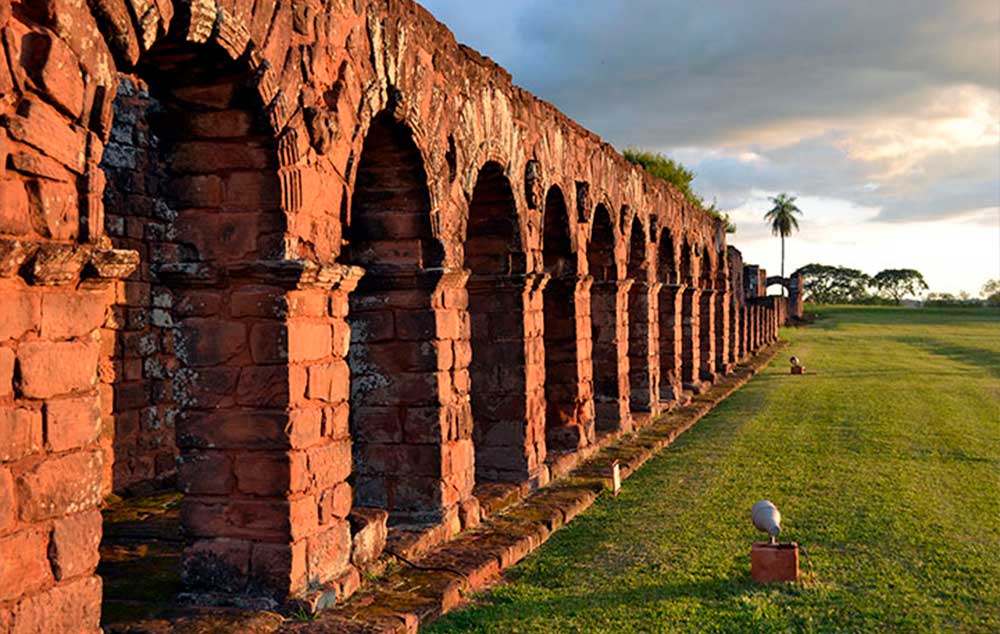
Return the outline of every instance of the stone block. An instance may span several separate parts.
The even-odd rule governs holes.
[[[78,291],[67,293],[61,292],[43,293],[42,298],[42,316],[41,329],[42,337],[46,339],[69,339],[75,337],[81,337],[100,327],[104,323],[105,311],[110,298],[105,292]]]
[[[348,517],[351,530],[351,563],[358,568],[363,570],[378,559],[386,545],[388,512],[382,509],[359,507],[355,507]]]
[[[84,103],[84,84],[79,61],[70,49],[60,38],[54,37],[48,32],[31,32],[23,39],[21,61],[32,80],[43,89],[45,95],[61,109],[75,119],[82,114]]]
[[[96,509],[54,521],[48,553],[54,575],[57,580],[63,580],[94,571],[99,561],[99,548],[102,532],[102,516]]]
[[[97,383],[97,373],[99,345],[93,341],[47,342],[39,342],[23,343],[18,350],[18,364],[20,371],[22,395],[27,398],[45,398],[73,392],[93,389]]]
[[[59,452],[84,447],[96,441],[100,430],[101,419],[97,396],[85,396],[85,397],[50,400],[46,402],[44,409],[45,441],[50,451]]]
[[[101,606],[101,579],[96,576],[87,576],[48,589],[21,600],[14,609],[10,634],[45,634],[59,632],[68,632],[95,633],[100,631],[99,627]]]
[[[13,397],[13,376],[15,360],[15,352],[10,348],[0,347],[0,401]]]
[[[330,324],[323,322],[311,322],[295,320],[288,324],[288,360],[293,363],[315,361],[327,358],[332,355],[332,337]]]
[[[0,309],[0,341],[19,338],[28,332],[37,328],[40,320],[40,308],[41,304],[39,294],[30,290],[21,290],[3,289],[3,303]]]
[[[74,125],[54,108],[39,100],[28,97],[21,101],[15,115],[8,118],[8,134],[13,138],[39,149],[48,156],[56,160],[75,173],[81,174],[85,171],[86,131]]]
[[[14,496],[14,483],[12,474],[9,468],[0,466],[0,533],[5,533],[13,525],[17,518],[16,508],[17,510],[16,500]]]
[[[347,520],[334,520],[320,533],[308,539],[308,578],[310,583],[321,584],[342,574],[349,564],[352,550],[351,528]]]
[[[31,522],[57,517],[97,506],[101,499],[102,456],[100,450],[68,454],[64,456],[48,458],[17,477],[15,483],[20,520]]]
[[[20,408],[9,405],[0,406],[0,436],[3,440],[0,444],[0,463],[15,461],[42,448],[43,440],[43,432],[42,415],[39,410]]]
[[[177,459],[177,467],[178,487],[183,493],[191,495],[228,495],[234,490],[235,482],[231,458],[223,451],[186,451]]]
[[[30,594],[52,583],[53,579],[48,560],[49,532],[39,527],[31,528],[0,538],[0,601],[15,599],[20,596]]]

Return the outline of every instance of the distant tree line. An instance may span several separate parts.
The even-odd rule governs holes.
[[[898,305],[907,297],[917,298],[929,288],[922,274],[915,269],[886,269],[872,276],[856,269],[813,263],[796,270],[803,276],[804,301],[819,304],[877,304]],[[976,306],[981,305],[1000,306],[1000,280],[990,280],[982,289],[981,298],[975,298],[964,292],[957,295],[946,293],[928,293],[923,304],[930,306]]]

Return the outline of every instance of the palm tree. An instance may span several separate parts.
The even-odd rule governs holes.
[[[775,206],[765,214],[765,219],[770,223],[772,234],[781,237],[781,277],[784,278],[785,268],[785,238],[791,235],[793,231],[799,229],[798,221],[794,214],[802,215],[802,211],[795,205],[796,197],[783,193],[769,199]]]

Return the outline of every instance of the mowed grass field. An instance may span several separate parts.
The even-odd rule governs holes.
[[[1000,314],[997,310],[864,308],[819,308],[820,320],[808,327],[781,331],[789,344],[773,364],[627,481],[619,498],[607,496],[506,575],[506,583],[425,629],[431,633],[498,633],[841,632],[1000,632]],[[803,548],[800,583],[761,587],[749,582],[749,543],[762,537],[748,523],[750,505],[763,497],[775,502],[786,518],[783,539],[799,541]],[[794,353],[810,372],[797,378],[788,374],[787,358]]]

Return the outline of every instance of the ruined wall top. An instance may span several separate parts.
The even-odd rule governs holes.
[[[339,255],[360,152],[372,117],[386,110],[411,129],[428,177],[433,227],[445,250],[445,266],[461,266],[461,248],[471,195],[479,171],[488,161],[500,164],[514,189],[523,250],[530,271],[541,267],[541,221],[546,191],[557,185],[566,201],[577,242],[589,236],[589,222],[598,206],[605,205],[615,222],[616,250],[624,251],[628,226],[638,216],[653,243],[668,229],[679,250],[683,239],[709,253],[713,266],[725,259],[725,232],[717,219],[688,204],[677,190],[627,162],[615,149],[550,105],[513,84],[509,72],[457,41],[449,30],[412,0],[305,0],[293,3],[264,0],[18,0],[0,5],[0,22],[12,69],[0,77],[5,136],[0,151],[8,153],[6,136],[56,162],[51,179],[77,184],[79,216],[63,223],[85,227],[75,233],[0,226],[0,233],[38,239],[100,241],[102,176],[97,166],[111,131],[112,104],[122,72],[140,75],[154,93],[180,51],[205,60],[206,67],[221,55],[247,68],[260,103],[247,105],[266,117],[274,134],[287,226],[283,258],[331,262]],[[36,177],[26,159],[14,167]]]

